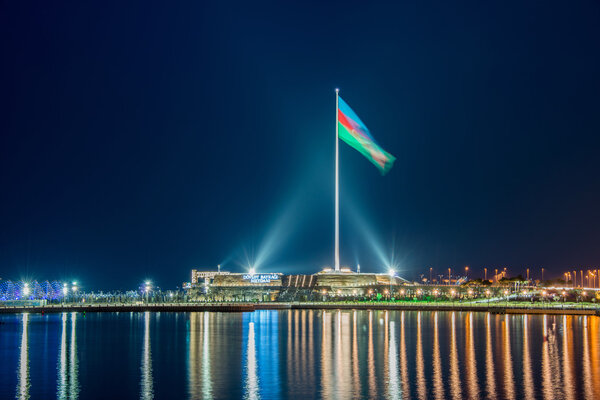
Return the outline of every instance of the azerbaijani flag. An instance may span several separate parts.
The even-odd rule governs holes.
[[[383,175],[387,173],[393,165],[395,157],[385,151],[375,142],[368,129],[365,125],[348,105],[348,104],[339,97],[338,114],[338,136],[349,145],[361,153],[378,168]]]

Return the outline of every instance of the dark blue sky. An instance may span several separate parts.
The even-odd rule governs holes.
[[[384,177],[356,151],[341,143],[341,249],[343,265],[360,263],[363,271],[381,272],[391,256],[400,273],[413,279],[430,265],[439,270],[470,265],[473,270],[507,266],[513,271],[543,266],[556,273],[574,265],[599,265],[600,221],[599,201],[600,62],[600,5],[597,1],[483,2],[413,1],[390,4],[374,2],[190,2],[65,2],[58,4],[5,1],[0,5],[0,194],[0,277],[4,279],[78,279],[86,288],[131,288],[147,277],[167,288],[189,279],[189,269],[223,263],[226,270],[242,271],[247,258],[260,261],[259,270],[312,273],[333,262],[334,87],[354,109],[384,149],[398,157],[393,169]]]

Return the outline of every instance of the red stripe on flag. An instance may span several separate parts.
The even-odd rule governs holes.
[[[340,110],[338,108],[338,117],[339,121],[348,131],[352,133],[354,131],[365,139],[371,141],[371,137],[370,139],[362,130],[358,124],[348,117]]]

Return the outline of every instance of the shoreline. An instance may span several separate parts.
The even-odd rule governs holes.
[[[432,304],[388,303],[184,303],[170,304],[104,304],[80,305],[17,306],[0,307],[0,314],[36,313],[87,312],[223,312],[252,312],[256,310],[383,310],[406,311],[447,311],[470,312],[487,312],[495,314],[593,315],[600,316],[600,307],[584,306],[538,306],[508,305],[477,303]]]

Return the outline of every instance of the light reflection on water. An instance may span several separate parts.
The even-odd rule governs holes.
[[[347,398],[434,399],[491,398],[555,399],[600,398],[600,318],[593,316],[496,315],[468,312],[358,311],[292,310],[288,311],[259,311],[252,313],[194,313],[182,314],[124,313],[87,315],[67,313],[44,316],[32,314],[0,317],[4,324],[0,344],[0,353],[13,363],[0,364],[0,398],[57,398],[61,399],[92,398],[236,398],[257,399],[280,398]],[[111,373],[124,384],[94,386],[100,377]]]
[[[18,376],[18,382],[16,398],[19,399],[29,399],[30,395],[29,391],[30,387],[30,377],[28,353],[28,324],[29,314],[22,314],[22,330],[21,341],[19,350],[20,354],[19,361],[19,365],[17,370]]]
[[[77,399],[79,395],[79,383],[78,379],[79,375],[78,367],[77,344],[76,336],[77,330],[76,324],[77,318],[77,313],[70,313],[70,318],[71,324],[69,328],[68,324],[69,318],[69,313],[60,313],[61,323],[61,336],[59,348],[59,355],[57,358],[57,398],[62,400],[65,399]]]
[[[144,323],[143,344],[142,361],[140,369],[141,373],[140,386],[141,392],[140,399],[146,400],[154,398],[153,388],[152,367],[151,342],[150,339],[151,332],[150,327],[150,318],[151,320],[150,312],[144,312]]]

